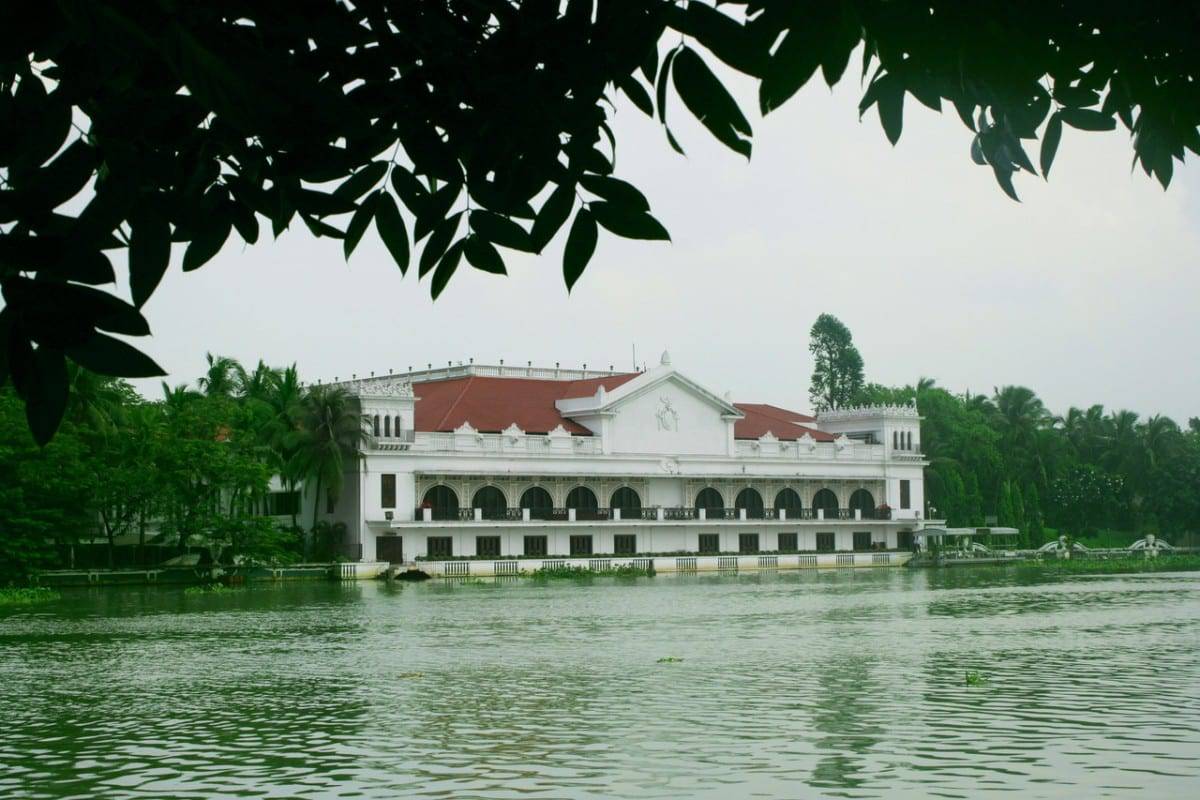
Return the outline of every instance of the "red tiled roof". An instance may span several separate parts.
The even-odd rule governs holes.
[[[814,417],[767,404],[734,403],[735,407],[746,416],[735,423],[735,439],[758,439],[769,431],[780,440],[796,440],[809,433],[815,441],[833,441],[835,437],[828,433],[820,431],[806,424],[816,422]]]
[[[480,432],[499,432],[514,424],[529,433],[547,433],[561,424],[568,432],[577,435],[592,435],[587,428],[561,416],[554,403],[558,399],[593,396],[601,385],[608,392],[636,377],[639,372],[584,380],[564,381],[519,378],[471,377],[414,383],[414,392],[418,400],[415,405],[415,430],[439,432],[452,431],[466,422]]]

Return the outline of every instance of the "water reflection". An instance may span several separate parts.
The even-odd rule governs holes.
[[[300,584],[256,587],[226,595],[196,596],[169,589],[80,592],[51,607],[0,611],[0,797],[104,796],[613,797],[971,797],[999,789],[1027,796],[1186,796],[1200,787],[1200,575],[1048,579],[1004,572],[888,570],[595,580],[589,583]],[[982,687],[964,686],[965,670],[981,670],[990,680]]]

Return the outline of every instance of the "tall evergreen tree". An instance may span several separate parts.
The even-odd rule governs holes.
[[[810,401],[816,410],[832,410],[848,405],[859,397],[864,390],[863,359],[853,343],[850,331],[840,320],[829,314],[821,314],[811,328],[809,349],[814,358],[814,368],[810,381]]]

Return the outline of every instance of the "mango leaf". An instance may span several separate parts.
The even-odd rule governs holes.
[[[372,161],[348,178],[334,190],[333,196],[343,200],[356,200],[372,188],[382,180],[387,171],[388,163],[381,161]]]
[[[227,216],[216,214],[206,220],[205,224],[201,227],[188,245],[184,255],[183,264],[183,270],[187,272],[197,269],[205,264],[218,253],[228,238],[232,228],[231,220]]]
[[[669,232],[650,214],[640,211],[631,211],[625,207],[608,202],[595,202],[588,205],[592,215],[599,224],[613,233],[624,238],[650,240],[670,240]]]
[[[598,236],[597,220],[585,206],[577,212],[566,242],[563,258],[563,272],[565,282],[569,292],[583,273],[595,250]]]
[[[169,222],[161,205],[149,198],[137,207],[131,219],[131,236],[129,250],[130,289],[134,305],[141,308],[153,293],[169,265],[171,245],[171,231]]]
[[[379,195],[383,193],[382,189],[365,198],[351,219],[346,231],[343,243],[344,255],[347,260],[355,249],[373,218]]]
[[[650,206],[647,200],[640,190],[626,182],[610,176],[584,175],[579,180],[580,185],[588,191],[604,199],[625,207],[642,211],[649,211]]]
[[[779,44],[771,58],[759,88],[759,101],[761,113],[765,116],[793,96],[812,76],[821,62],[823,51],[822,42],[811,25],[793,26]]]
[[[681,99],[689,109],[719,141],[748,158],[751,154],[751,142],[746,138],[752,134],[750,125],[732,97],[696,52],[684,46],[673,61],[672,68],[675,87]]]
[[[14,383],[25,401],[26,417],[35,442],[40,446],[47,444],[56,432],[64,415],[68,400],[68,380],[64,356],[62,352],[48,346],[41,346],[34,350],[27,363],[28,369],[19,384],[17,380],[17,370],[13,369]]]
[[[552,192],[540,209],[530,232],[530,239],[535,252],[539,253],[546,247],[569,217],[574,206],[576,197],[573,185],[564,183]]]
[[[393,198],[386,192],[381,191],[377,203],[375,214],[375,224],[380,237],[403,275],[407,270],[410,258],[410,250],[407,232],[400,212]]]
[[[630,100],[636,107],[648,116],[653,117],[654,113],[654,105],[647,91],[633,74],[620,79],[616,85]]]
[[[1093,109],[1063,107],[1058,112],[1064,122],[1069,125],[1080,130],[1089,131],[1106,131],[1115,129],[1116,121],[1112,116]]]
[[[504,262],[496,248],[488,241],[477,234],[471,234],[464,240],[463,253],[471,265],[480,270],[489,273],[503,275],[507,274]]]
[[[476,209],[471,211],[469,222],[473,231],[494,244],[512,249],[534,253],[535,249],[529,233],[516,223],[507,218],[489,211]]]
[[[424,246],[419,262],[419,277],[424,277],[438,262],[446,252],[458,228],[463,212],[458,212],[444,220],[435,228]]]
[[[84,344],[66,349],[66,355],[80,365],[98,374],[129,378],[144,378],[166,374],[153,360],[132,346],[116,338],[95,332]]]
[[[432,299],[436,300],[445,288],[458,266],[464,249],[464,241],[460,240],[452,245],[441,258],[439,262],[431,283],[431,293]]]

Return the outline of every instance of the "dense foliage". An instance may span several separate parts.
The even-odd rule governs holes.
[[[32,569],[63,565],[71,545],[98,540],[107,542],[110,567],[117,541],[170,545],[178,552],[195,545],[221,560],[293,561],[307,554],[328,560],[337,546],[326,523],[317,523],[316,509],[339,496],[342,469],[354,458],[364,434],[362,420],[343,391],[326,387],[302,388],[294,367],[274,370],[261,363],[250,372],[231,359],[209,356],[209,368],[196,387],[164,385],[162,400],[146,402],[122,380],[98,376],[69,363],[70,394],[63,426],[52,442],[40,448],[28,432],[20,402],[10,389],[0,390],[0,585]],[[310,499],[315,514],[305,536],[297,497],[283,510],[271,506],[270,483],[273,475],[281,475],[286,495],[306,483],[317,487]]]
[[[952,526],[977,526],[993,515],[999,525],[1021,528],[1025,543],[1034,546],[1044,543],[1046,526],[1080,537],[1089,537],[1104,529],[1160,534],[1172,542],[1200,530],[1200,419],[1192,418],[1186,430],[1161,414],[1142,419],[1133,411],[1106,412],[1102,405],[1069,409],[1061,417],[1051,414],[1032,390],[1019,386],[1000,387],[989,397],[967,393],[955,395],[925,378],[915,386],[892,388],[869,383],[858,400],[865,403],[916,403],[922,417],[922,449],[930,463],[924,475],[928,516],[947,519]]]
[[[863,360],[853,341],[851,332],[842,322],[832,315],[822,313],[810,329],[809,351],[813,358],[814,368],[810,380],[809,396],[813,409],[817,411],[835,409],[849,405],[861,395],[864,385]]]
[[[570,220],[562,266],[567,287],[574,286],[595,250],[599,229],[624,238],[667,239],[640,190],[614,176],[616,140],[608,122],[617,93],[662,123],[671,148],[683,150],[668,125],[668,107],[682,103],[719,141],[749,158],[752,125],[713,71],[716,61],[757,81],[758,108],[765,115],[790,98],[818,72],[830,86],[842,79],[857,48],[864,85],[860,114],[874,107],[891,143],[901,136],[906,96],[939,111],[947,102],[970,131],[970,155],[1015,199],[1015,173],[1048,174],[1065,126],[1081,131],[1112,130],[1119,120],[1133,135],[1134,161],[1166,186],[1185,150],[1200,151],[1200,60],[1196,2],[1137,4],[1077,0],[968,3],[946,0],[746,0],[719,5],[671,0],[452,0],[150,3],[125,0],[58,0],[24,4],[0,29],[0,381],[11,375],[39,444],[53,437],[67,404],[66,357],[100,374],[131,377],[161,374],[155,362],[111,333],[141,336],[150,332],[140,309],[157,287],[179,243],[185,272],[205,265],[233,234],[253,244],[265,219],[276,237],[296,221],[317,235],[341,239],[348,258],[372,223],[402,272],[418,246],[417,271],[439,296],[462,262],[491,273],[506,271],[501,249],[540,252]],[[116,280],[108,252],[127,248],[132,305],[94,287]],[[1042,136],[1037,167],[1022,144]]]

